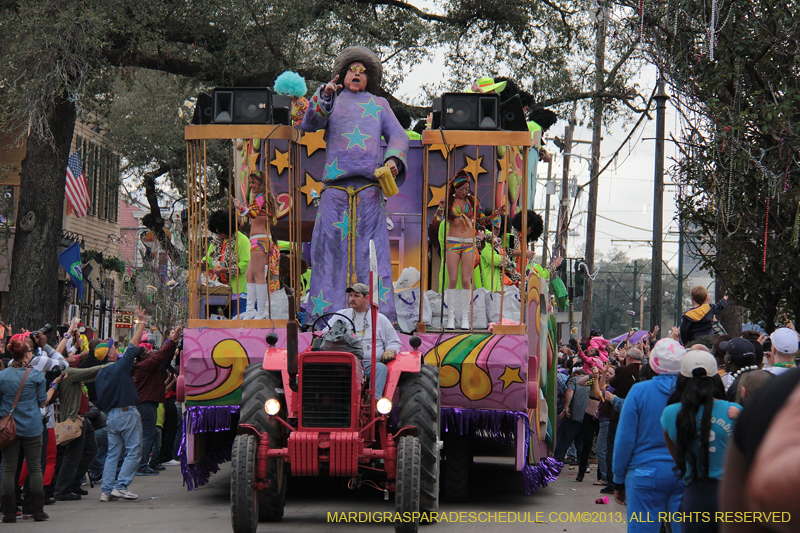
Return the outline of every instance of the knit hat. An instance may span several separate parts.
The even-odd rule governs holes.
[[[657,374],[678,374],[681,369],[681,362],[687,350],[678,342],[669,338],[664,338],[657,342],[651,351],[649,360],[649,364],[652,370]]]

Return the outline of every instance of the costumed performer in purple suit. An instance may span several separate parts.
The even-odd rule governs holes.
[[[409,139],[393,113],[386,99],[375,96],[382,78],[382,66],[377,56],[367,48],[356,46],[346,48],[336,58],[333,68],[333,79],[314,93],[300,127],[307,132],[326,128],[327,157],[320,203],[311,244],[312,279],[307,310],[309,324],[322,314],[347,307],[346,288],[357,283],[369,283],[369,243],[372,239],[376,246],[379,280],[375,290],[379,298],[380,310],[390,321],[396,322],[387,224],[384,198],[397,192],[394,179],[404,179]],[[385,152],[381,145],[381,136],[387,141]],[[383,176],[380,181],[375,176],[379,173]]]

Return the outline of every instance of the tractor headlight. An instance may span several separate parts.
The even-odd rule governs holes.
[[[281,406],[279,401],[275,399],[268,399],[265,403],[264,407],[267,414],[273,416],[277,414],[280,410]]]
[[[392,408],[392,403],[389,399],[384,397],[378,400],[376,405],[377,411],[381,414],[386,415],[390,413]]]

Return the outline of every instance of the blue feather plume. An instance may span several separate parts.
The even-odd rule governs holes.
[[[303,77],[296,73],[291,71],[285,71],[275,79],[274,90],[278,94],[296,97],[301,97],[305,95],[307,91],[306,83]]]

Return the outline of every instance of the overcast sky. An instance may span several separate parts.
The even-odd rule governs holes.
[[[649,241],[652,237],[654,161],[655,149],[655,111],[652,120],[646,120],[618,155],[616,164],[612,164],[600,178],[596,232],[596,252],[604,254],[615,248],[626,251],[631,258],[651,258],[652,251],[649,242],[626,242],[641,240]],[[664,192],[663,211],[663,259],[671,266],[677,267],[677,229],[674,186],[667,185]],[[443,72],[443,58],[437,54],[431,61],[412,68],[399,90],[397,95],[407,102],[423,97],[419,86],[431,80],[431,72]],[[576,230],[579,236],[569,236],[569,256],[575,257],[586,238],[586,208],[588,197],[588,186],[579,199],[570,228]],[[619,148],[633,124],[624,129],[622,123],[613,123],[604,128],[601,150],[601,169]],[[642,94],[648,97],[655,86],[657,73],[654,66],[643,68],[635,82],[640,85]],[[547,177],[547,164],[540,163],[535,203],[537,209],[544,217],[545,205],[544,181]],[[576,176],[579,185],[589,181],[588,161],[571,158],[570,174]],[[552,246],[557,214],[558,192],[551,199],[549,246]],[[548,130],[547,137],[563,137],[568,117],[560,116],[559,122]],[[674,110],[668,101],[666,121],[666,139],[676,128]],[[584,126],[576,126],[574,139],[591,141],[592,130]],[[554,180],[561,181],[563,159],[559,154],[554,163],[552,173]],[[675,146],[668,140],[665,146],[665,170],[672,164],[669,158],[675,155]],[[573,145],[573,153],[587,157],[591,155],[590,144]],[[546,147],[550,153],[559,153],[557,148],[551,141]],[[665,182],[670,182],[665,171]]]

